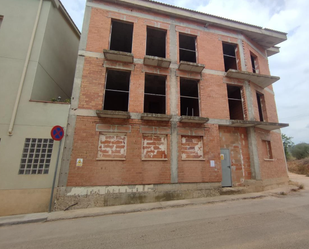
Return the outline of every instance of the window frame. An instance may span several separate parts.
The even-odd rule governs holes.
[[[226,73],[229,69],[238,70],[239,70],[237,60],[238,59],[237,56],[237,51],[236,51],[238,48],[238,44],[230,43],[226,42],[222,42],[222,50],[223,56],[224,70]],[[225,65],[226,64],[225,59],[227,57],[236,59],[235,60],[236,69],[231,68],[230,67],[227,71]],[[231,46],[235,47],[234,48],[234,52],[235,56],[232,56],[224,53],[224,45]]]
[[[197,44],[197,40],[198,36],[190,34],[186,34],[186,33],[179,32],[178,37],[178,48],[179,60],[179,64],[182,61],[192,63],[198,63],[198,59]],[[195,39],[194,43],[195,49],[194,51],[189,49],[181,48],[180,45],[180,36],[182,36],[191,37]],[[180,51],[183,50],[190,52],[194,52],[195,54],[195,62],[193,62],[185,60],[181,60],[180,55],[181,54]]]
[[[257,106],[258,106],[259,120],[261,122],[267,122],[267,113],[266,109],[265,96],[264,94],[257,91],[256,90]]]
[[[266,152],[267,153],[265,158],[264,156],[264,160],[268,160],[272,161],[274,159],[272,149],[271,142],[270,140],[266,140],[262,139],[262,143],[265,150],[266,149],[265,153]]]
[[[166,115],[167,113],[167,86],[166,82],[167,80],[167,76],[165,75],[160,75],[148,73],[145,73],[144,88],[144,97],[143,101],[144,101],[143,109],[143,113],[159,114],[163,114]],[[165,79],[165,85],[164,87],[165,93],[164,95],[160,94],[146,93],[146,76],[148,75],[153,76],[164,77]],[[157,113],[149,112],[145,112],[145,95],[148,95],[164,97],[164,113]]]
[[[227,97],[229,112],[229,116],[230,120],[245,120],[245,112],[244,103],[243,98],[244,100],[243,93],[243,86],[239,85],[227,84]],[[242,112],[242,119],[232,119],[231,116],[230,101],[239,101],[241,102]],[[240,99],[232,98],[229,97],[229,92],[228,88],[231,87],[235,87],[239,89],[240,95]]]
[[[132,53],[133,47],[134,31],[134,23],[132,22],[125,21],[117,19],[111,19],[110,28],[109,43],[109,47],[108,45],[109,50],[118,51],[126,53]],[[112,41],[113,27],[113,22],[123,23],[132,25],[132,34],[131,45],[130,52],[123,51],[119,50],[115,50],[111,49],[112,45]]]
[[[201,113],[200,92],[200,80],[188,78],[182,77],[180,77],[179,82],[179,92],[180,110],[180,116],[191,116],[189,115],[183,115],[181,111],[182,111],[181,97],[182,98],[184,98],[197,99],[198,103],[198,114],[197,116],[193,115],[193,117],[201,117]],[[197,93],[198,97],[193,97],[185,96],[181,95],[181,81],[183,80],[196,82],[197,86]]]
[[[150,26],[146,26],[146,48],[145,55],[150,56],[155,56],[161,58],[167,58],[167,31],[166,29],[161,29],[156,27]],[[159,30],[157,31],[165,32],[165,40],[164,38],[165,46],[164,57],[162,57],[155,55],[149,55],[147,54],[148,46],[148,29]]]
[[[258,59],[258,58],[255,54],[250,51],[250,55],[251,67],[253,73],[258,74],[259,74]]]
[[[131,78],[131,71],[122,70],[110,68],[106,68],[105,79],[104,89],[103,102],[102,110],[113,111],[120,111],[118,110],[113,110],[105,109],[106,93],[107,90],[112,90],[106,88],[107,84],[108,75],[109,71],[117,71],[129,73],[129,79],[128,86],[129,84],[128,91],[117,90],[113,90],[111,91],[118,92],[126,92],[128,93],[128,97],[127,110],[124,112],[128,112],[129,110],[130,96]]]

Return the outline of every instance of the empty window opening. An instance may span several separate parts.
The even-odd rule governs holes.
[[[196,38],[197,37],[180,34],[179,35],[179,57],[180,61],[183,61],[196,63]]]
[[[181,115],[188,116],[199,116],[199,102],[198,85],[198,81],[194,80],[182,79],[180,79],[180,97],[181,111]]]
[[[259,119],[261,122],[266,121],[266,110],[265,99],[263,94],[257,92],[256,94],[257,98],[258,109],[259,115]]]
[[[155,56],[165,58],[166,56],[166,31],[164,30],[156,29],[148,27],[147,28],[147,38],[146,55]]]
[[[110,50],[126,52],[131,53],[132,49],[133,28],[133,24],[112,20],[112,30],[111,35]]]
[[[53,148],[53,139],[33,138],[26,138],[25,141],[22,155],[20,164],[19,173],[20,175],[39,174],[48,174],[50,166]]]
[[[165,76],[161,76],[146,74],[145,77],[145,84],[144,105],[144,112],[146,113],[150,113],[165,114],[166,112],[166,78]]]
[[[271,146],[271,142],[266,140],[262,140],[263,146],[263,153],[264,159],[273,159],[272,151]]]
[[[4,16],[0,16],[0,28],[2,23],[3,17]]]
[[[252,54],[250,55],[251,59],[252,71],[254,73],[258,73],[257,62],[257,57]]]
[[[130,72],[112,70],[108,70],[107,72],[106,85],[105,93],[104,106],[104,110],[124,111],[128,111],[129,93],[130,76]]]
[[[228,96],[228,100],[230,117],[231,120],[244,120],[243,108],[242,103],[241,88],[236,86],[227,85]]]
[[[229,69],[233,69],[237,70],[237,62],[236,55],[235,51],[237,47],[236,45],[228,44],[223,43],[223,51],[224,61],[225,71],[226,73]]]

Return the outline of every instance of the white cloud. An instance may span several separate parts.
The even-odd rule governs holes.
[[[308,15],[309,5],[309,0],[203,0],[161,0],[161,2],[195,10],[259,26],[284,32],[289,32],[288,36],[288,40],[280,44],[282,52],[269,58],[270,70],[273,75],[280,76],[281,80],[275,83],[274,87],[276,95],[277,108],[280,122],[290,123],[290,127],[282,129],[282,132],[293,138],[293,142],[298,143],[302,141],[309,142],[309,132],[307,132],[309,121],[309,86],[308,82],[309,74],[309,47],[308,43],[309,37],[309,19]],[[69,13],[80,29],[82,25],[83,15],[85,0],[61,0]]]
[[[60,0],[64,6],[74,22],[81,32],[83,20],[86,1],[87,0],[73,0],[75,1],[69,0]]]

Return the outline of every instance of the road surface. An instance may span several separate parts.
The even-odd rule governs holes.
[[[143,249],[158,248],[227,248],[231,249],[254,248],[269,248],[273,249],[296,248],[309,249],[309,189],[287,195],[280,195],[259,199],[235,201],[213,204],[182,207],[136,213],[70,220],[0,227],[0,249],[29,248],[33,249],[66,248],[70,249],[101,248],[139,248]]]

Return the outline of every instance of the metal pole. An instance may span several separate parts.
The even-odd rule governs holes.
[[[55,171],[53,180],[53,184],[52,186],[50,200],[49,205],[49,209],[48,211],[50,214],[52,205],[54,190],[56,180],[58,165],[59,158],[60,156],[60,152],[62,141],[62,140],[61,138],[59,145],[57,158]]]

